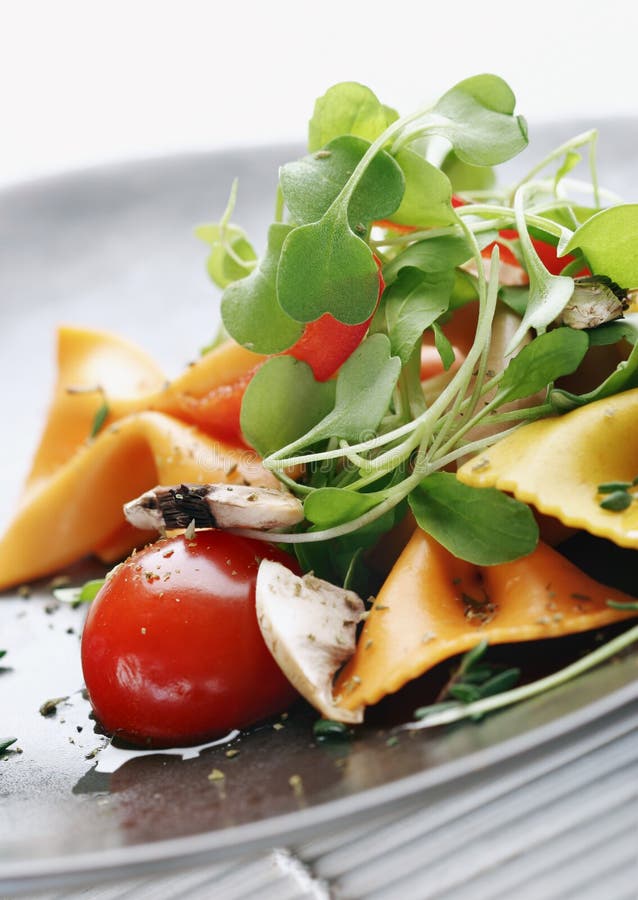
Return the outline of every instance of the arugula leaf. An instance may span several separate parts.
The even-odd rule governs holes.
[[[357,82],[342,82],[330,87],[323,96],[317,99],[309,126],[308,148],[311,152],[319,149],[336,137],[347,134],[364,138],[371,141],[378,137],[399,116],[395,111],[383,105],[369,88]]]
[[[435,322],[432,326],[434,337],[435,346],[439,354],[445,371],[447,371],[455,361],[455,352],[451,343],[439,325]]]
[[[499,383],[495,403],[503,403],[528,397],[544,389],[559,377],[570,374],[576,370],[582,361],[589,347],[589,340],[586,333],[566,327],[561,327],[539,336],[524,347],[509,363]]]
[[[392,215],[378,216],[374,218],[389,218],[393,221],[419,227],[442,227],[457,223],[457,217],[452,206],[452,186],[448,177],[439,169],[425,160],[422,156],[410,149],[406,149],[398,152],[395,158],[404,176],[405,190],[399,207]]]
[[[514,560],[533,552],[538,540],[538,526],[529,507],[493,488],[474,488],[463,484],[451,473],[435,472],[426,477],[410,494],[409,503],[419,526],[454,555],[477,565],[493,565]]]
[[[450,140],[457,156],[462,162],[477,166],[491,166],[508,160],[523,150],[528,143],[526,122],[522,116],[514,116],[515,97],[508,85],[498,76],[484,74],[465,79],[443,95],[433,108],[433,118],[431,123],[426,119],[429,133],[438,134]]]
[[[631,288],[638,286],[638,255],[636,251],[636,235],[638,231],[638,203],[617,205],[596,213],[577,229],[565,247],[564,252],[569,253],[578,248],[583,252],[593,272],[599,274],[605,274],[618,283]]]
[[[407,363],[417,341],[421,339],[424,331],[436,321],[448,309],[451,292],[454,282],[454,270],[446,270],[439,272],[427,273],[413,267],[405,267],[400,270],[397,278],[387,290],[384,299],[385,325],[390,338],[392,354],[400,358],[403,365]]]
[[[317,383],[308,364],[289,356],[280,356],[266,361],[253,376],[245,392],[241,408],[240,421],[242,432],[249,444],[265,457],[282,447],[297,440],[312,430],[316,423],[323,419],[334,405],[335,383],[331,381]]]
[[[318,221],[327,211],[338,196],[371,144],[359,137],[343,136],[333,140],[319,152],[283,166],[280,173],[280,183],[284,199],[295,224],[306,224]],[[348,204],[348,218],[351,229],[358,231],[366,230],[372,220],[385,218],[394,213],[401,201],[405,184],[402,170],[390,155],[382,151],[372,159],[356,187]]]
[[[440,235],[434,237],[414,242],[383,267],[383,274],[386,285],[390,285],[397,277],[401,269],[408,266],[420,269],[427,273],[447,271],[465,263],[473,255],[466,238],[454,235]]]
[[[347,218],[347,210],[333,207],[318,222],[294,228],[284,241],[277,277],[277,291],[280,304],[284,311],[297,321],[305,323],[316,319],[327,312],[346,325],[364,322],[372,313],[377,305],[379,284],[377,267],[370,247],[351,231]]]
[[[228,286],[223,295],[221,305],[222,320],[227,331],[236,341],[254,352],[269,354],[280,352],[291,346],[301,337],[304,328],[284,312],[278,302],[276,288],[277,271],[283,243],[291,231],[291,226],[274,224],[269,229],[266,253],[252,273]]]

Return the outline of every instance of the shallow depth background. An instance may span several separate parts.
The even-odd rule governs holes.
[[[385,102],[406,112],[436,97],[458,79],[488,70],[509,80],[531,125],[540,119],[638,112],[635,37],[638,30],[638,7],[623,0],[561,4],[553,0],[434,3],[423,0],[404,0],[400,3],[336,0],[250,2],[115,0],[103,5],[90,0],[20,0],[0,0],[0,182],[116,159],[188,149],[303,139],[314,99],[333,82],[350,78],[369,84]]]

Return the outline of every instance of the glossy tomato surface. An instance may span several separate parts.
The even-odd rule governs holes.
[[[249,725],[287,708],[297,696],[265,645],[258,626],[255,609],[255,582],[261,558],[276,560],[298,572],[295,560],[271,545],[213,530],[197,532],[191,541],[182,536],[157,542],[131,557],[110,576],[90,608],[82,638],[82,663],[86,686],[97,718],[108,732],[142,746],[176,746],[197,743]]]

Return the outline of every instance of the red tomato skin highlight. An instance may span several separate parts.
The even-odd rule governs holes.
[[[197,532],[192,542],[182,536],[157,542],[131,557],[110,577],[91,606],[82,637],[82,665],[88,693],[96,716],[106,731],[134,744],[147,747],[178,746],[200,743],[250,725],[286,709],[298,697],[264,644],[255,613],[255,581],[261,557],[278,561],[299,572],[294,558],[270,545],[214,530]]]

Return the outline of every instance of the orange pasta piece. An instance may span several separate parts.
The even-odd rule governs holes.
[[[152,360],[135,345],[111,334],[74,328],[60,329],[58,355],[59,373],[52,405],[17,513],[0,542],[0,589],[53,572],[92,552],[112,562],[149,537],[131,528],[123,519],[122,504],[159,483],[225,481],[273,486],[279,484],[261,465],[255,454],[241,445],[236,425],[229,425],[228,395],[233,398],[236,421],[243,387],[262,358],[230,343],[205,355],[170,384]],[[89,438],[97,411],[104,402],[108,407],[108,416],[98,435]]]
[[[466,651],[485,639],[492,644],[507,643],[562,636],[597,628],[637,614],[613,609],[606,604],[608,600],[627,602],[635,599],[619,591],[608,588],[588,577],[556,551],[541,542],[530,556],[509,563],[487,567],[478,567],[457,559],[429,536],[417,529],[383,586],[364,625],[355,654],[340,674],[335,689],[336,701],[345,708],[352,709],[373,704],[446,659]]]

